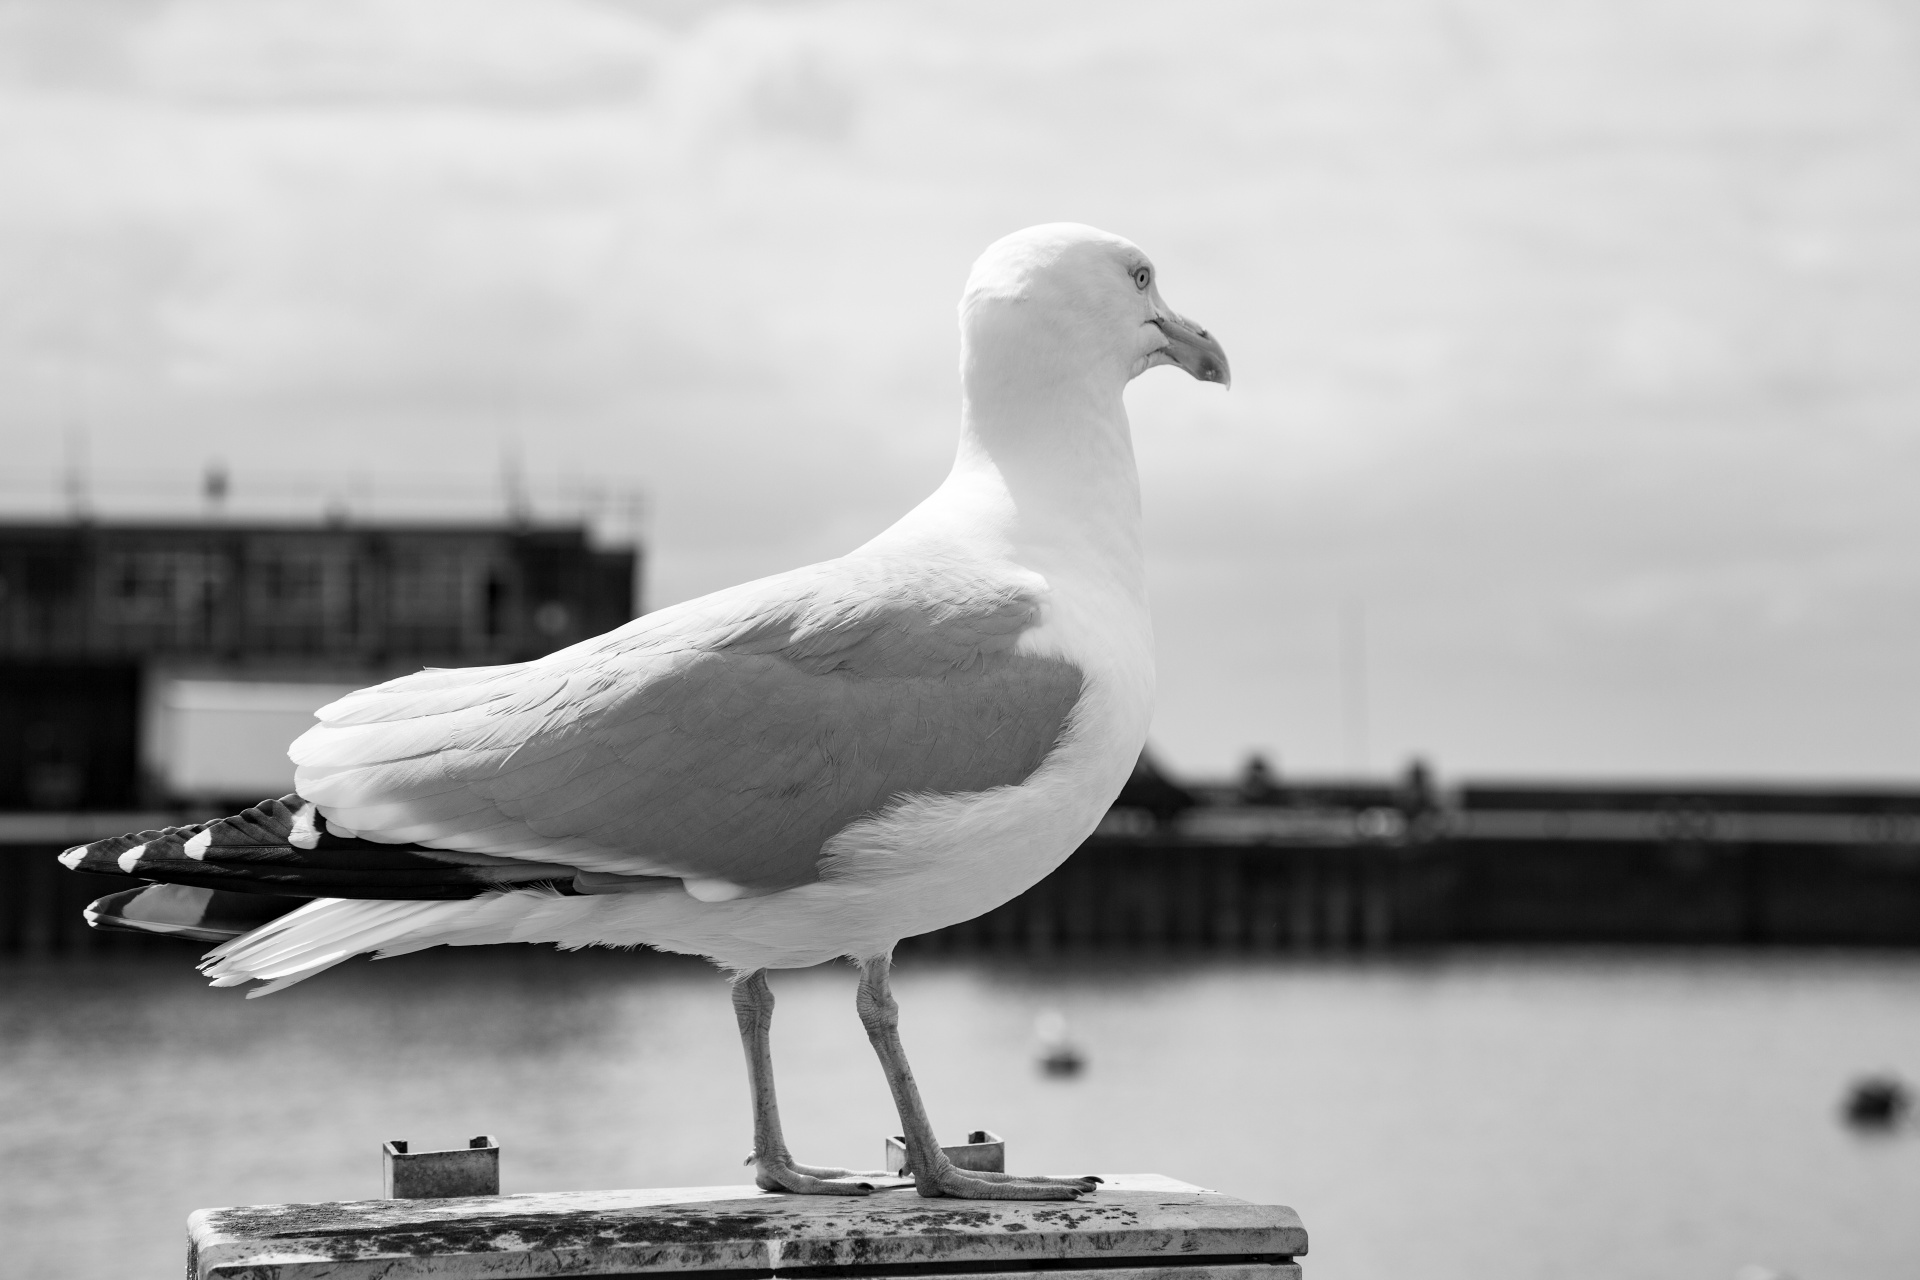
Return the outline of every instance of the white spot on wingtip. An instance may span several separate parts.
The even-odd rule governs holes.
[[[293,827],[288,841],[292,846],[306,850],[314,849],[317,845],[321,834],[317,826],[318,810],[315,804],[308,802],[303,804],[293,812]]]
[[[85,858],[88,846],[80,845],[69,848],[59,855],[58,859],[60,863],[68,869],[77,870]]]
[[[195,860],[204,860],[205,855],[211,844],[212,835],[210,829],[201,831],[186,841],[183,847],[183,852],[187,858]]]
[[[136,865],[144,854],[147,846],[144,842],[125,851],[116,861],[121,871],[128,874],[133,874]]]
[[[703,902],[725,902],[742,896],[747,892],[745,887],[724,879],[714,878],[683,878],[683,886],[689,895]]]

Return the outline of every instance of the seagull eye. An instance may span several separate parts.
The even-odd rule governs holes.
[[[1143,265],[1135,268],[1132,273],[1132,278],[1138,290],[1145,291],[1151,283],[1151,271],[1149,267]]]

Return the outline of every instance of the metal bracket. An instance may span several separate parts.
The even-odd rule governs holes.
[[[383,1197],[408,1199],[498,1195],[500,1146],[492,1134],[472,1137],[467,1148],[441,1151],[410,1152],[406,1140],[390,1140],[383,1145]]]
[[[969,1132],[966,1144],[940,1148],[956,1168],[978,1172],[1005,1172],[1005,1140],[988,1129]],[[885,1146],[885,1169],[891,1176],[910,1176],[904,1136],[887,1138]]]

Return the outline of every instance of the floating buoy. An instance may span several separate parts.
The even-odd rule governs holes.
[[[1842,1107],[1843,1118],[1848,1126],[1857,1130],[1875,1132],[1888,1131],[1904,1123],[1912,1107],[1912,1092],[1904,1082],[1890,1075],[1866,1077],[1856,1081],[1850,1087]]]
[[[1037,1060],[1044,1074],[1054,1077],[1070,1077],[1078,1075],[1086,1066],[1085,1055],[1072,1041],[1064,1015],[1056,1010],[1045,1010],[1035,1018],[1035,1037],[1038,1045]]]

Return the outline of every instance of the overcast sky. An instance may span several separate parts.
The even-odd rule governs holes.
[[[102,514],[192,505],[194,476],[212,458],[232,468],[236,510],[285,514],[438,482],[485,496],[513,449],[538,484],[596,480],[648,491],[652,606],[843,551],[885,526],[945,473],[956,416],[954,304],[972,258],[997,235],[1038,220],[1086,220],[1132,238],[1157,260],[1168,301],[1218,332],[1234,361],[1230,393],[1155,369],[1129,393],[1148,511],[1163,694],[1154,739],[1177,768],[1220,771],[1258,747],[1289,772],[1396,767],[1417,751],[1444,774],[1916,779],[1920,757],[1920,57],[1913,6],[1860,0],[1344,0],[1338,3],[660,4],[510,0],[3,0],[0,17],[0,495],[12,511],[48,510],[66,456],[84,451]]]

